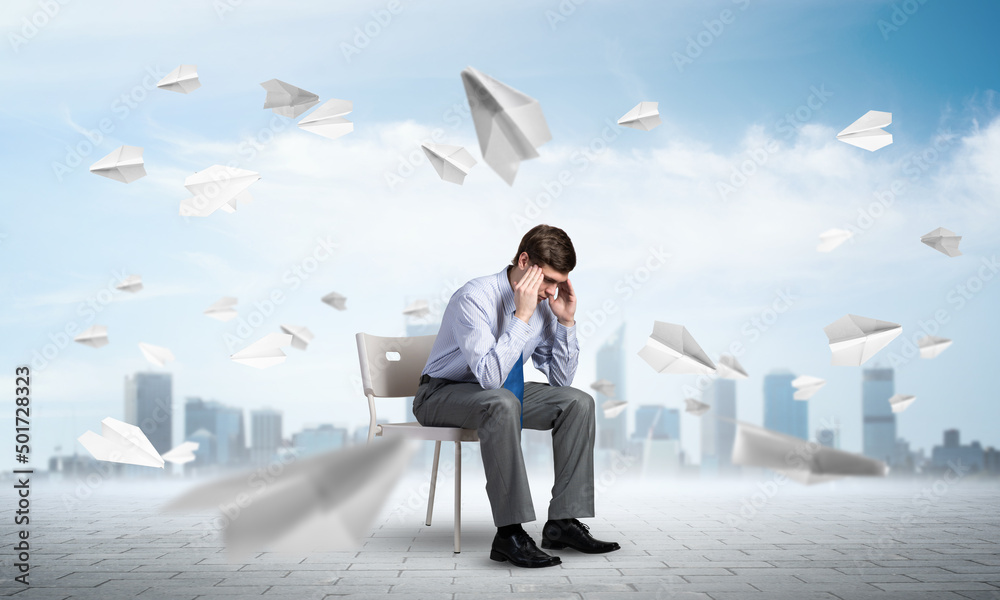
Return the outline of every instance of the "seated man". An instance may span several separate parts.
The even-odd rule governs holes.
[[[575,327],[576,296],[568,277],[576,262],[574,247],[563,229],[540,224],[524,235],[513,263],[498,273],[470,280],[451,297],[413,402],[413,413],[421,425],[477,429],[480,440],[488,494],[497,531],[490,558],[523,567],[545,567],[560,564],[561,560],[540,550],[520,525],[535,519],[520,443],[522,427],[552,431],[555,479],[541,546],[547,549],[573,548],[586,553],[601,553],[620,549],[618,543],[595,540],[577,517],[594,517],[594,481],[593,452],[595,436],[594,400],[590,395],[570,386],[577,369],[579,353]],[[523,361],[530,356],[536,368],[545,374],[550,384],[523,383]]]

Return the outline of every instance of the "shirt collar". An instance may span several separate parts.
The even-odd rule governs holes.
[[[502,302],[503,314],[508,315],[512,314],[516,308],[514,291],[508,279],[508,267],[506,267],[497,274],[497,283],[500,291]]]

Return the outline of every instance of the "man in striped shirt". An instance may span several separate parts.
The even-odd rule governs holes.
[[[541,551],[520,525],[535,519],[520,443],[521,428],[552,430],[555,479],[541,546],[547,549],[573,548],[586,553],[601,553],[619,549],[618,543],[595,540],[577,517],[594,517],[593,451],[595,434],[594,399],[588,394],[570,386],[578,366],[579,350],[575,326],[576,296],[568,275],[576,263],[575,249],[566,233],[558,228],[540,224],[528,232],[522,239],[513,263],[498,273],[470,280],[451,297],[413,402],[414,414],[421,425],[477,429],[487,481],[486,487],[497,529],[490,558],[524,567],[542,567],[560,564],[560,558]],[[545,374],[550,384],[523,382],[523,363],[529,356],[538,370]]]

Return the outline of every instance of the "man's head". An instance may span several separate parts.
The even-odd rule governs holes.
[[[556,295],[558,287],[568,279],[568,275],[576,266],[576,257],[574,247],[569,237],[562,229],[546,225],[538,225],[527,232],[522,239],[513,262],[511,277],[512,283],[518,283],[530,266],[535,265],[541,268],[544,279],[539,291],[539,300],[551,299]]]

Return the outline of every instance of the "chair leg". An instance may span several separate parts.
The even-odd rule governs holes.
[[[461,523],[461,441],[455,441],[455,522],[454,531],[455,553],[460,553]]]
[[[430,527],[432,519],[432,514],[435,495],[437,474],[438,470],[439,460],[441,445],[441,441],[436,441],[433,460],[429,494],[425,525]]]

